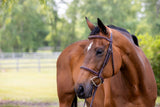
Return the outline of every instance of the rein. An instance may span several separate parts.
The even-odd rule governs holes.
[[[100,72],[97,72],[91,69],[84,66],[81,66],[80,68],[85,70],[88,71],[94,75],[95,75],[95,76],[91,78],[91,81],[94,87],[94,90],[92,100],[90,106],[91,107],[92,107],[93,102],[97,88],[102,84],[103,84],[104,80],[102,76],[101,75],[102,71],[103,73],[104,68],[108,63],[110,57],[112,56],[112,66],[113,72],[112,77],[114,74],[114,64],[113,55],[112,40],[112,32],[110,33],[111,35],[109,40],[109,38],[98,35],[89,36],[88,39],[97,39],[97,38],[101,39],[105,39],[105,40],[109,41],[109,45],[105,58],[101,68],[99,71]],[[98,84],[97,85],[94,81],[94,79],[100,79],[100,83]],[[85,107],[85,102],[84,105]],[[85,101],[86,103],[86,100]]]

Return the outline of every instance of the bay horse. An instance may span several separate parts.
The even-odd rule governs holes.
[[[93,25],[86,17],[87,24],[91,32],[87,40],[83,40],[72,44],[65,49],[63,51],[59,57],[57,61],[57,87],[60,107],[77,107],[77,96],[80,98],[85,99],[85,103],[87,104],[87,107],[91,106],[94,107],[150,107],[154,107],[157,96],[157,88],[156,83],[152,69],[150,64],[148,60],[142,50],[137,46],[138,42],[135,36],[126,31],[125,29],[113,26],[113,25],[109,26],[105,26],[99,18],[97,20],[97,26]]]

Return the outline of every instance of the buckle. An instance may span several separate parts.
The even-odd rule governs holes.
[[[92,83],[95,87],[99,87],[103,82],[102,78],[98,77],[99,76],[95,76],[90,79]],[[96,79],[99,79],[100,81],[99,85],[98,83],[97,85],[94,80]]]

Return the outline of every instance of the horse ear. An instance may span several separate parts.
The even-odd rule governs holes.
[[[91,31],[96,27],[89,21],[87,17],[85,17],[87,24]]]
[[[107,30],[105,26],[99,18],[97,18],[98,27],[99,27],[102,32],[106,35],[108,34]]]

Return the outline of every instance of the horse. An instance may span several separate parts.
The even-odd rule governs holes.
[[[94,107],[148,107],[154,107],[157,96],[157,88],[155,79],[153,71],[151,66],[148,60],[143,52],[138,45],[138,41],[136,37],[128,32],[124,29],[112,25],[106,26],[103,23],[98,17],[97,20],[97,26],[93,25],[86,17],[87,24],[91,32],[87,40],[78,41],[65,48],[59,57],[57,61],[57,87],[59,102],[59,107],[77,107],[77,97],[85,99],[85,104],[87,104],[87,107],[91,106]]]

